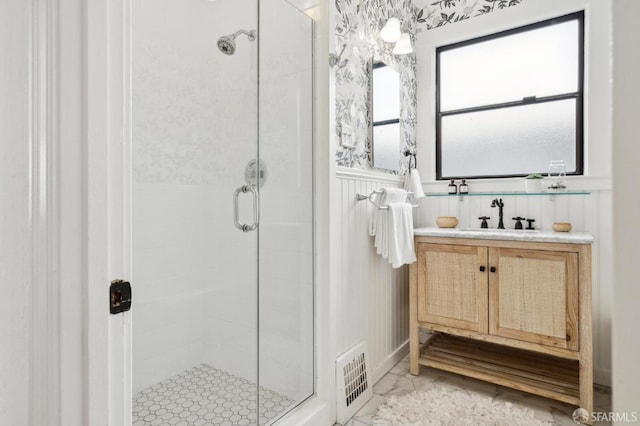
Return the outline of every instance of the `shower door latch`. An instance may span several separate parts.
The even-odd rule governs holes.
[[[110,314],[116,314],[130,310],[131,306],[132,294],[130,282],[118,279],[111,282],[109,294],[110,302]]]

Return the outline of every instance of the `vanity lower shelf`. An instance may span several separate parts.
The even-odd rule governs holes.
[[[579,372],[579,361],[565,359],[471,339],[437,333],[427,341],[421,351],[418,364],[467,376],[575,405],[580,405]]]

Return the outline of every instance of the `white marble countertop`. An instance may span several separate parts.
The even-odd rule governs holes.
[[[559,232],[536,230],[521,230],[507,229],[503,230],[493,229],[467,228],[447,228],[425,227],[414,229],[414,236],[424,236],[462,238],[498,240],[541,242],[580,244],[592,244],[594,240],[592,235],[584,232]]]

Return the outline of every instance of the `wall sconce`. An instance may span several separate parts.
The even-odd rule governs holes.
[[[401,36],[400,23],[399,18],[392,17],[387,22],[381,30],[380,32],[380,36],[382,40],[388,43],[394,43],[399,40]]]
[[[408,33],[402,33],[399,39],[395,44],[394,48],[392,52],[394,54],[408,54],[413,52],[413,49],[411,43],[410,37]]]
[[[412,53],[413,51],[409,34],[401,32],[401,26],[398,18],[393,17],[388,19],[388,20],[380,32],[380,36],[383,41],[389,43],[395,43],[392,53],[395,54],[405,54]]]

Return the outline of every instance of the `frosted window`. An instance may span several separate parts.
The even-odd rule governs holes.
[[[372,73],[373,77],[373,121],[376,122],[394,119],[398,119],[400,108],[399,74],[388,66],[381,66],[383,67],[374,68]]]
[[[564,159],[568,172],[576,171],[576,152],[575,148],[576,130],[576,100],[571,99],[559,101],[451,115],[443,117],[441,130],[442,176],[486,176],[515,175],[546,171],[551,160]]]
[[[535,96],[540,97],[579,91],[579,20],[570,21],[535,29],[441,51],[439,59],[440,69],[440,93],[441,109],[444,111],[520,100],[525,97]]]
[[[375,142],[373,152],[373,167],[391,170],[398,170],[400,163],[400,126],[398,122],[393,124],[381,125],[373,127],[373,139]]]
[[[584,12],[569,15],[451,45],[439,47],[436,52],[437,84],[436,90],[437,148],[436,171],[437,179],[481,177],[501,177],[524,176],[530,173],[546,173],[550,160],[564,160],[568,174],[583,174],[583,28]]]

